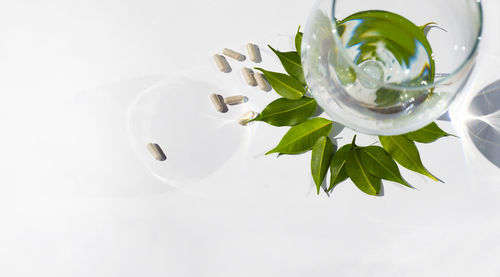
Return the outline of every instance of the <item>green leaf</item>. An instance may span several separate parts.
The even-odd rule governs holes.
[[[361,161],[361,149],[354,144],[353,145],[347,156],[346,163],[345,165],[347,174],[356,186],[362,191],[370,195],[378,195],[380,191],[381,187],[381,178],[371,175],[368,171],[363,165]]]
[[[421,26],[418,27],[423,31],[424,31],[426,27],[428,27],[430,25],[437,25],[437,23],[435,22],[430,22],[425,24]]]
[[[423,128],[416,131],[405,134],[406,137],[411,140],[422,143],[430,143],[435,141],[440,138],[448,136],[452,136],[451,134],[447,133],[438,127],[438,125],[434,122],[432,122],[432,123]]]
[[[404,107],[398,106],[402,103],[407,103],[408,106],[411,103],[419,103],[425,100],[431,94],[433,89],[425,89],[413,91],[409,91],[403,92],[400,90],[386,88],[382,87],[376,91],[376,97],[375,102],[377,103],[377,107],[389,108],[385,110],[390,113],[391,107],[400,110]],[[411,83],[417,84],[424,79],[415,78]],[[424,74],[421,78],[425,78]]]
[[[446,30],[439,26],[438,25],[436,22],[430,22],[422,26],[419,26],[419,27],[423,32],[425,36],[427,36],[430,30],[434,28],[437,28],[445,32],[447,32]]]
[[[403,179],[396,163],[386,151],[382,147],[376,146],[369,146],[367,147],[360,148],[361,158],[362,164],[368,171],[371,175],[387,180],[396,182],[408,187],[412,187]]]
[[[408,169],[424,175],[438,182],[438,179],[431,174],[423,165],[417,148],[414,142],[402,135],[398,136],[380,136],[379,139],[383,147],[389,154],[395,160],[404,167]]]
[[[319,196],[320,187],[324,180],[329,167],[332,156],[334,152],[334,148],[332,142],[327,136],[323,136],[317,140],[312,149],[311,162],[311,173],[317,189],[317,193]]]
[[[292,100],[297,100],[304,96],[306,91],[302,84],[294,78],[288,75],[276,72],[267,71],[261,68],[255,67],[255,69],[260,70],[265,76],[268,81],[272,87],[277,93],[285,98]]]
[[[281,62],[286,72],[291,76],[297,80],[303,85],[305,86],[306,84],[303,69],[301,63],[301,59],[298,53],[294,51],[290,52],[281,52],[268,45],[269,48],[277,55]]]
[[[315,111],[317,106],[316,102],[313,98],[303,97],[297,100],[291,100],[284,98],[280,98],[274,101],[267,106],[253,121],[263,121],[271,125],[276,126],[293,126],[301,123],[308,119]]]
[[[379,107],[390,107],[397,104],[401,103],[404,99],[404,98],[401,91],[396,90],[382,87],[376,91],[376,97],[375,101]]]
[[[383,44],[388,51],[392,53],[399,63],[410,65],[410,60],[417,55],[417,44],[421,44],[424,48],[427,54],[428,60],[428,70],[421,74],[428,83],[432,83],[435,73],[435,66],[432,53],[432,49],[422,29],[407,19],[400,15],[391,12],[379,10],[369,10],[356,13],[349,16],[338,23],[337,29],[345,27],[347,22],[356,22],[357,24],[352,34],[347,42],[347,47],[351,47],[357,44],[361,52],[358,58],[356,58],[355,63],[360,64],[367,60],[380,59],[378,51],[374,51],[374,46]],[[393,27],[398,25],[398,28]]]
[[[352,144],[348,144],[341,147],[333,156],[330,165],[330,185],[328,189],[328,192],[332,190],[336,185],[342,182],[348,178],[345,168],[345,164],[347,156],[351,148]]]
[[[300,25],[295,36],[295,47],[297,52],[300,57],[301,55],[301,46],[303,34],[304,33],[300,32]]]
[[[385,63],[384,51],[378,51],[382,48],[391,53],[401,66],[409,68],[413,66],[412,64],[417,58],[422,59],[422,68],[416,71],[420,72],[404,82],[405,86],[419,86],[433,83],[435,75],[435,65],[432,48],[423,30],[427,29],[429,25],[419,26],[400,15],[391,12],[379,10],[368,10],[352,14],[341,21],[337,23],[337,31],[342,37],[342,32],[347,28],[351,29],[348,37],[344,37],[347,48],[356,46],[358,51],[352,62],[360,65],[366,61],[377,61]],[[389,89],[383,87],[377,90],[375,102],[378,108],[384,108],[384,112],[390,113],[395,112],[404,107],[396,106],[402,103],[409,104],[425,100],[427,96],[433,92],[433,88],[414,91],[403,92]],[[335,69],[342,83],[347,84],[353,83],[352,77],[358,77],[346,69],[350,68],[336,62]]]
[[[266,155],[273,153],[288,154],[299,154],[304,152],[310,150],[318,139],[323,136],[327,136],[330,132],[332,128],[333,122],[324,118],[314,118],[306,121],[298,125],[291,127],[289,131],[286,133],[277,146],[273,149],[266,153]]]
[[[330,51],[328,59],[333,67],[335,68],[335,72],[339,79],[342,85],[347,86],[354,83],[357,79],[357,75],[355,71],[351,66],[347,64],[346,60],[340,55],[336,54],[335,51]]]

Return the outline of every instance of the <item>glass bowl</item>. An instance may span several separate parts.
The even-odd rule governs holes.
[[[417,1],[381,0],[377,1],[349,0],[318,0],[308,19],[304,32],[301,48],[301,57],[307,83],[311,93],[323,109],[333,120],[359,132],[375,135],[394,135],[406,133],[425,126],[445,113],[465,85],[474,64],[482,29],[482,10],[480,0],[421,0]]]

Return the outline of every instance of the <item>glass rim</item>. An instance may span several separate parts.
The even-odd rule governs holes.
[[[411,86],[400,85],[382,82],[378,79],[374,78],[360,69],[360,66],[355,64],[349,57],[344,46],[340,42],[341,40],[337,32],[337,24],[334,20],[331,24],[335,28],[332,28],[332,32],[334,39],[334,43],[342,46],[338,47],[340,53],[349,66],[355,70],[356,74],[360,75],[364,79],[374,83],[381,87],[398,90],[410,91],[432,89],[439,85],[446,83],[456,75],[473,60],[478,51],[479,45],[481,41],[483,29],[483,12],[481,0],[470,0],[476,3],[478,10],[479,21],[478,32],[475,38],[474,46],[472,47],[464,61],[458,66],[447,76],[439,80],[427,85]],[[335,6],[337,0],[331,0],[333,1],[331,9],[332,19],[334,18]]]

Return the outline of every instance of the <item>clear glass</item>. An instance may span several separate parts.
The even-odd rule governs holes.
[[[311,92],[319,104],[333,120],[360,132],[377,135],[396,135],[412,131],[425,126],[446,112],[450,105],[462,90],[472,70],[482,30],[482,13],[480,0],[405,0],[380,0],[376,1],[360,0],[319,0],[311,12],[304,32],[301,55],[305,76]]]

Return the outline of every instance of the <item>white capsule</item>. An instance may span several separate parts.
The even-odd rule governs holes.
[[[224,98],[224,100],[225,104],[230,105],[235,105],[243,103],[245,100],[245,96],[241,95],[235,95],[237,96],[232,96]]]
[[[250,43],[249,42],[246,46],[249,57],[251,61],[258,63],[262,61],[262,60],[259,48],[257,45]]]
[[[226,108],[225,104],[221,96],[217,94],[214,93],[210,95],[210,98],[213,104],[213,105],[218,112],[223,112],[227,109]]]
[[[256,73],[254,76],[257,83],[260,89],[264,91],[270,91],[271,89],[271,87],[263,74],[259,73]]]
[[[216,54],[213,57],[215,62],[217,66],[221,72],[229,72],[230,70],[230,66],[226,59],[223,56]]]
[[[243,61],[247,58],[244,55],[233,50],[226,48],[225,47],[222,51],[223,54],[238,61]]]
[[[253,111],[250,111],[244,114],[238,119],[238,123],[241,125],[245,126],[253,119],[259,114]]]
[[[166,156],[161,148],[158,144],[154,143],[148,143],[147,146],[147,148],[152,156],[157,160],[159,161],[163,161],[166,160]]]
[[[254,74],[252,70],[248,68],[244,67],[243,66],[242,71],[243,75],[248,85],[253,86],[257,86],[257,83],[254,77]]]

